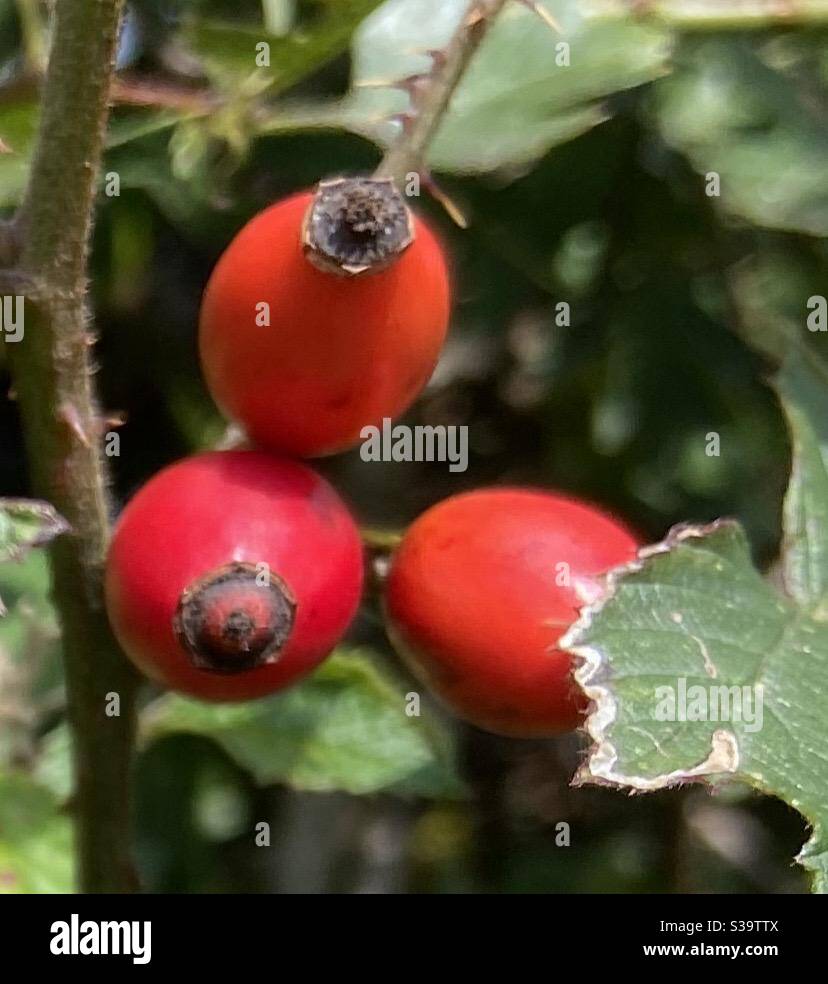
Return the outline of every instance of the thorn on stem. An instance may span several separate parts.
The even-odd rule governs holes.
[[[393,114],[385,118],[390,122],[394,122],[400,124],[404,132],[409,132],[416,118],[416,114],[406,111]]]
[[[121,411],[116,411],[100,416],[96,418],[96,428],[99,433],[103,434],[110,430],[122,427],[127,422],[127,416],[125,412]]]
[[[468,228],[469,223],[467,218],[460,208],[437,184],[430,173],[422,174],[422,181],[429,194],[437,201],[452,220],[459,228],[464,229]]]
[[[369,79],[358,81],[353,84],[353,88],[358,89],[363,88],[367,89],[374,88],[380,88],[395,87],[399,84],[399,80],[387,79],[384,78],[380,79]]]
[[[561,26],[549,10],[537,0],[518,0],[521,4],[534,13],[549,27],[557,33],[562,35],[563,31]]]
[[[426,73],[416,73],[400,79],[382,79],[364,80],[355,84],[355,88],[396,88],[407,92],[412,95],[421,84],[429,79],[430,75]]]
[[[384,79],[368,80],[356,83],[354,88],[391,88],[406,92],[412,104],[416,104],[421,93],[427,86],[431,79],[431,75],[427,73],[418,73],[399,79]]]
[[[414,55],[427,57],[431,59],[432,63],[432,68],[430,74],[443,67],[446,61],[446,54],[444,49],[440,49],[416,47],[404,48],[404,53],[408,55]]]
[[[488,11],[482,6],[477,6],[468,12],[465,22],[465,26],[469,29],[473,28],[488,18]]]
[[[89,438],[82,424],[77,408],[72,403],[63,402],[58,411],[58,417],[85,448],[91,447]]]
[[[444,49],[426,49],[424,53],[432,60],[433,66],[433,71],[443,67],[446,61],[446,55]]]

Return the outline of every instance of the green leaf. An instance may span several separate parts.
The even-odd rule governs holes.
[[[9,151],[0,153],[0,209],[16,206],[21,200],[27,182],[38,123],[38,105],[24,96],[19,100],[0,105],[0,139]],[[119,148],[154,133],[170,129],[180,120],[202,115],[194,109],[168,109],[116,107],[111,118],[107,134],[107,149]]]
[[[775,387],[781,398],[790,429],[793,452],[792,470],[784,507],[783,571],[786,589],[801,605],[822,606],[826,616],[828,601],[828,381],[824,373],[794,352],[788,358],[775,380]]]
[[[19,761],[21,756],[29,757],[43,704],[52,709],[63,682],[60,654],[60,634],[55,613],[50,598],[50,577],[47,559],[43,552],[33,551],[20,562],[0,564],[0,597],[7,606],[7,611],[0,621],[0,771],[4,762]]]
[[[201,114],[196,110],[150,109],[132,110],[128,112],[115,108],[110,119],[107,136],[107,149],[114,149],[157,132],[170,129],[183,119]]]
[[[828,20],[828,8],[823,0],[799,0],[789,5],[782,5],[772,0],[647,0],[646,15],[686,30],[709,30],[744,29],[777,26],[789,27],[794,24],[819,24]],[[631,0],[582,0],[590,10],[608,15],[629,10]]]
[[[51,792],[58,802],[63,803],[68,802],[75,787],[71,732],[67,723],[63,721],[50,730],[39,742],[37,757],[33,766],[32,775],[39,785]]]
[[[20,773],[0,773],[0,893],[9,894],[19,893],[30,894],[68,893],[73,891],[74,872],[71,823],[67,817],[58,812],[56,801],[50,793]]]
[[[405,694],[364,649],[338,650],[309,679],[283,693],[262,700],[240,704],[211,705],[177,695],[166,695],[149,708],[142,726],[143,737],[150,740],[166,733],[183,731],[208,736],[217,742],[261,784],[283,782],[299,790],[321,791],[340,790],[356,794],[384,791],[427,796],[457,796],[463,789],[453,770],[450,739],[424,711],[421,716],[407,716]]]
[[[379,6],[381,0],[322,0],[323,14],[307,28],[296,30],[285,36],[270,35],[265,29],[199,20],[192,23],[187,31],[190,45],[202,62],[211,78],[218,86],[235,91],[242,80],[257,79],[257,90],[277,94],[290,88],[346,50],[353,31],[362,19]],[[257,45],[263,43],[269,46],[269,65],[257,67]]]
[[[788,237],[777,239],[763,236],[752,251],[727,271],[728,291],[735,307],[735,316],[731,322],[733,329],[751,346],[777,366],[781,365],[791,347],[809,349],[809,358],[816,358],[828,365],[828,357],[820,343],[820,333],[804,330],[813,311],[807,304],[809,299],[820,294],[824,287],[826,272],[817,250],[812,250],[809,242],[801,238],[795,243]]]
[[[8,208],[16,205],[25,189],[38,118],[37,103],[26,95],[18,100],[0,104],[0,136],[4,149],[0,149],[0,208]]]
[[[44,545],[69,529],[69,525],[48,502],[30,499],[0,498],[0,563],[12,559],[17,560],[24,556],[29,549]]]
[[[721,520],[707,527],[676,527],[663,543],[642,550],[637,562],[609,573],[606,596],[585,610],[561,642],[578,660],[576,680],[594,704],[586,725],[594,744],[578,776],[579,781],[619,786],[635,791],[655,790],[694,780],[739,779],[794,806],[814,828],[798,859],[812,874],[815,891],[828,892],[828,743],[824,726],[828,713],[828,624],[816,620],[776,594],[752,566],[748,545],[739,525]]]
[[[592,20],[584,17],[575,0],[558,0],[545,4],[563,27],[561,38],[519,3],[507,5],[482,43],[454,97],[428,157],[432,167],[443,171],[480,172],[532,162],[552,147],[575,137],[608,118],[608,109],[599,102],[608,95],[652,80],[666,73],[671,37],[665,29],[626,18]],[[468,7],[466,0],[388,0],[375,14],[367,18],[355,36],[353,52],[354,82],[359,83],[399,79],[428,69],[428,60],[416,52],[443,47]],[[405,99],[391,88],[356,89],[350,111],[358,106],[366,118],[378,119],[405,108]]]
[[[49,503],[38,500],[10,498],[0,498],[0,565],[10,560],[21,561],[32,548],[45,545],[54,538],[66,532],[69,528],[68,524]],[[0,595],[0,616],[4,615],[6,610]]]
[[[721,203],[725,209],[759,225],[808,233],[817,236],[828,236],[828,174],[824,165],[828,155],[828,131],[824,125],[823,109],[828,92],[819,65],[819,42],[798,36],[765,41],[720,37],[693,41],[684,46],[675,74],[654,88],[654,108],[658,126],[667,142],[688,157],[695,170],[704,175],[714,171],[720,175]]]

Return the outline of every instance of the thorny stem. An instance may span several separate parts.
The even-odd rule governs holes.
[[[415,83],[409,86],[414,113],[406,116],[403,131],[387,152],[375,173],[375,177],[392,178],[400,189],[409,173],[419,173],[424,169],[426,152],[437,131],[454,93],[468,65],[495,19],[510,0],[471,0],[462,20],[445,49],[436,53],[432,73],[415,79]],[[712,0],[707,9],[655,0],[606,0],[605,7],[597,7],[598,12],[609,18],[633,15],[660,20],[684,29],[715,30],[734,28],[766,27],[783,24],[818,24],[828,19],[822,0],[754,0],[734,10],[724,10]],[[519,0],[534,9],[552,24],[550,13],[531,0]]]
[[[509,0],[472,0],[459,25],[445,49],[436,57],[432,73],[424,81],[424,88],[416,93],[414,115],[410,117],[400,136],[388,150],[374,176],[394,179],[398,188],[404,188],[406,174],[423,170],[427,150],[438,129],[443,116],[466,69],[492,23]]]
[[[5,278],[24,285],[24,338],[7,346],[24,430],[33,493],[51,502],[69,522],[72,532],[57,539],[50,548],[53,595],[61,624],[70,724],[72,728],[76,782],[74,804],[80,889],[87,892],[124,892],[135,888],[129,853],[129,774],[133,740],[136,676],[113,641],[103,607],[101,581],[108,534],[109,508],[106,476],[100,445],[102,432],[91,377],[89,320],[86,297],[88,251],[96,182],[101,159],[122,0],[61,0],[54,7],[51,53],[43,88],[41,118],[28,188],[16,220],[17,266]],[[120,716],[106,716],[115,693],[120,701]]]

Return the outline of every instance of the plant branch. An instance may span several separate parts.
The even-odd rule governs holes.
[[[33,494],[50,501],[70,524],[71,532],[57,539],[50,548],[53,594],[61,625],[76,781],[74,801],[80,888],[88,892],[126,892],[135,886],[129,858],[129,773],[133,740],[136,676],[111,637],[102,601],[102,575],[108,536],[109,506],[106,476],[100,444],[102,430],[93,387],[86,289],[88,251],[96,184],[101,159],[122,0],[62,0],[54,6],[51,52],[43,88],[40,124],[27,192],[14,226],[20,250],[14,275],[26,284],[23,339],[7,345],[24,431]],[[107,716],[108,694],[120,697],[120,716]]]
[[[493,22],[508,0],[472,0],[457,29],[444,50],[435,54],[433,72],[419,80],[424,88],[411,88],[415,113],[406,119],[403,132],[388,150],[376,172],[377,177],[392,178],[399,187],[404,186],[406,174],[424,169],[427,150],[438,129],[452,97],[467,67]]]
[[[705,3],[698,0],[593,0],[591,9],[595,16],[608,18],[625,17],[631,13],[642,18],[650,18],[665,25],[687,31],[714,31],[762,29],[789,26],[815,26],[828,22],[828,13],[823,0],[709,0]]]

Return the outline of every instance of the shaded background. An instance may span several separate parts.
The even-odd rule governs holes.
[[[444,496],[487,483],[526,483],[573,492],[616,512],[652,542],[676,522],[735,515],[748,530],[758,563],[769,567],[775,555],[790,452],[781,413],[764,381],[771,363],[761,354],[763,325],[804,324],[803,300],[828,283],[828,60],[825,31],[811,28],[722,32],[646,16],[646,4],[612,4],[609,19],[585,18],[593,3],[549,2],[571,43],[570,65],[556,63],[558,39],[527,11],[511,9],[492,34],[435,146],[436,179],[470,220],[461,231],[427,195],[418,204],[441,232],[454,262],[455,302],[450,338],[434,379],[405,422],[469,426],[469,471],[454,475],[442,463],[363,463],[356,451],[317,463],[368,526],[399,529]],[[428,707],[427,738],[409,748],[401,696],[412,686],[385,640],[375,596],[368,599],[335,668],[294,698],[234,715],[165,702],[148,691],[135,797],[136,852],[145,889],[180,892],[804,892],[805,876],[790,861],[807,835],[798,813],[734,785],[714,795],[695,787],[630,798],[613,791],[567,786],[583,749],[580,737],[521,742],[483,734]],[[432,0],[130,2],[105,172],[118,175],[120,195],[100,197],[92,270],[102,406],[125,417],[111,471],[118,506],[163,464],[219,441],[226,430],[199,377],[195,338],[200,293],[221,250],[245,221],[272,200],[328,175],[371,170],[378,161],[388,113],[405,109],[404,93],[350,87],[351,81],[404,72],[415,38],[430,48],[444,25]],[[0,625],[0,891],[60,891],[71,886],[70,833],[65,807],[70,788],[59,652],[42,555],[0,568],[0,592],[10,612]],[[0,206],[11,211],[25,181],[44,40],[42,7],[29,0],[0,0]],[[25,463],[14,399],[0,403],[0,492],[27,495]],[[254,70],[256,40],[271,42],[271,69]],[[269,822],[272,847],[256,847],[250,828]],[[705,194],[709,171],[720,175],[721,196]],[[721,455],[704,453],[710,433],[721,435]],[[560,845],[560,822],[570,824],[571,846]],[[375,761],[387,729],[392,753]]]

